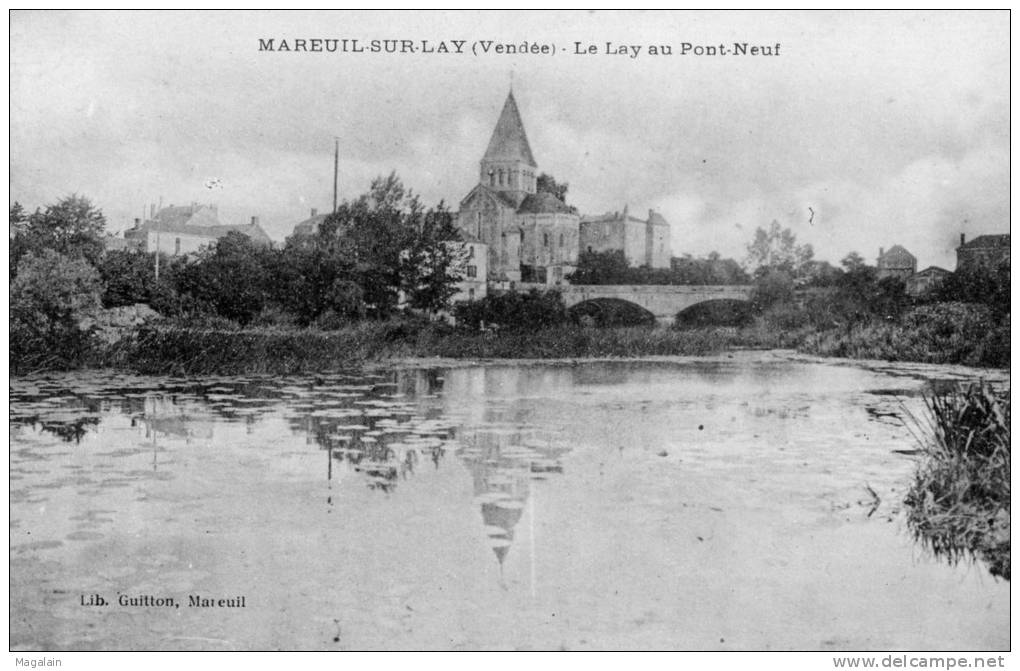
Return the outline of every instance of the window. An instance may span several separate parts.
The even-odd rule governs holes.
[[[468,292],[469,300],[474,300],[475,296],[475,291],[472,287]]]
[[[587,252],[590,253],[592,252],[592,247],[590,246],[587,247]]]
[[[564,235],[561,233],[559,237],[559,246],[562,248],[564,245]]]
[[[468,248],[468,258],[474,258],[475,254],[475,250],[473,246],[474,245],[469,245]]]
[[[548,247],[549,245],[549,238],[548,233],[544,233],[543,236],[543,246]]]
[[[519,234],[520,240],[521,245],[523,245],[525,240],[525,234],[523,230],[521,230]]]
[[[477,266],[473,265],[468,265],[466,269],[467,273],[467,277],[472,278],[477,277]]]
[[[180,254],[181,244],[181,239],[176,237],[175,242],[175,249],[174,253],[175,255],[179,255]]]
[[[496,179],[494,171],[490,170],[489,173],[489,185],[491,186],[495,186],[495,179]]]
[[[504,170],[500,169],[499,172],[499,186],[504,186]]]

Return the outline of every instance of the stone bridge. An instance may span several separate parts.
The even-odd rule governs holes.
[[[717,300],[750,301],[754,286],[746,285],[562,285],[556,288],[560,291],[568,309],[584,302],[596,299],[617,299],[640,306],[655,316],[657,322],[661,324],[670,324],[678,312],[700,303]]]

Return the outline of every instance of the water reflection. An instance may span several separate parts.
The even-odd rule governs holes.
[[[257,436],[263,424],[282,419],[292,435],[302,437],[305,447],[325,452],[326,508],[331,512],[336,503],[335,483],[359,482],[369,490],[390,497],[425,470],[438,471],[449,454],[455,454],[472,479],[474,498],[481,515],[484,537],[502,568],[531,492],[531,481],[563,474],[561,458],[568,448],[550,442],[528,421],[527,412],[470,392],[471,385],[462,388],[471,401],[460,398],[454,407],[443,397],[445,373],[437,369],[417,369],[368,374],[356,373],[286,379],[230,378],[158,380],[106,374],[11,380],[11,435],[28,437],[40,431],[80,446],[89,434],[97,439],[83,446],[99,451],[107,443],[119,418],[126,418],[128,427],[137,431],[133,446],[102,454],[125,456],[151,450],[151,470],[169,478],[183,474],[172,469],[174,451],[196,443],[215,449],[218,427],[243,426],[247,435]],[[522,393],[537,383],[555,387],[571,383],[569,370],[541,372],[541,381],[526,373],[508,385],[504,379],[499,385],[504,395]],[[21,456],[37,458],[32,449]]]
[[[1008,597],[920,556],[900,528],[898,502],[916,464],[904,450],[915,446],[899,415],[905,406],[918,412],[921,379],[858,367],[797,362],[751,354],[683,362],[557,362],[335,374],[299,377],[150,378],[97,372],[11,380],[11,548],[13,601],[28,615],[13,622],[12,646],[67,648],[93,644],[122,649],[145,644],[150,628],[100,627],[72,601],[78,592],[249,590],[261,602],[255,620],[205,616],[201,632],[239,647],[321,649],[330,641],[356,648],[505,647],[509,645],[714,648],[724,636],[742,647],[815,648],[860,630],[844,647],[993,647],[1008,639]],[[198,625],[161,619],[168,633],[192,636]],[[277,619],[311,624],[272,639]],[[879,508],[859,505],[866,485],[882,498]],[[940,619],[912,629],[918,611]],[[338,578],[322,581],[322,566]]]

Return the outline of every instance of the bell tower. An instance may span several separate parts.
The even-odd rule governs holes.
[[[493,190],[513,194],[519,202],[528,194],[536,193],[537,166],[531,151],[515,99],[511,90],[507,98],[485,153],[480,163],[480,183]]]

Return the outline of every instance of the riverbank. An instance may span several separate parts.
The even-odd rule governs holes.
[[[340,369],[382,361],[413,358],[482,359],[546,359],[663,356],[701,356],[746,349],[790,349],[816,356],[885,361],[951,364],[995,368],[1009,367],[1008,325],[977,334],[956,332],[951,328],[930,329],[888,324],[855,326],[846,330],[780,329],[760,319],[745,327],[703,327],[690,329],[561,325],[530,330],[477,331],[412,320],[379,321],[366,321],[334,330],[276,327],[242,328],[204,328],[155,322],[137,329],[120,341],[97,348],[84,364],[88,367],[109,367],[151,374],[296,374]]]

